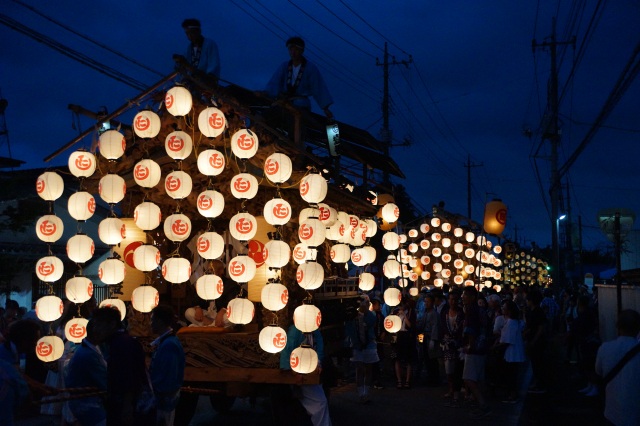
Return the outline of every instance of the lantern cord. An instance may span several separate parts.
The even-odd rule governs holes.
[[[273,318],[270,324],[272,326],[278,326],[278,316],[276,312],[272,311],[270,312],[273,314]]]
[[[241,210],[244,214],[245,213],[247,212],[246,207],[246,205],[247,199],[243,199],[241,202]]]
[[[213,227],[212,220],[213,219],[209,218],[208,217],[207,222],[206,232],[208,232],[212,231]]]
[[[47,206],[49,215],[50,214],[54,214],[54,201],[47,201]]]

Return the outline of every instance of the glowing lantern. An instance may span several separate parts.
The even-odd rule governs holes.
[[[208,138],[214,138],[222,134],[226,127],[226,117],[218,108],[210,107],[205,109],[199,114],[198,121],[198,126],[201,133]]]
[[[498,245],[494,246],[493,249],[494,253],[498,254],[502,253],[502,247]]]
[[[358,227],[352,228],[349,233],[349,237],[350,242],[353,246],[360,247],[365,243],[366,239],[366,225],[362,226],[359,225]]]
[[[74,318],[69,320],[65,326],[65,337],[73,343],[80,343],[87,335],[86,331],[88,320],[84,318]]]
[[[259,140],[256,134],[247,129],[240,129],[234,133],[231,139],[231,148],[233,153],[237,158],[244,159],[252,158],[257,153],[259,146]]]
[[[365,255],[367,264],[371,264],[376,260],[377,254],[376,250],[374,247],[368,246],[363,247],[363,248]]]
[[[60,279],[64,271],[64,266],[62,261],[58,258],[54,256],[45,256],[37,261],[36,266],[36,274],[41,281],[48,282],[54,282]]]
[[[191,137],[186,133],[182,131],[174,131],[167,135],[165,139],[165,149],[168,156],[175,160],[182,160],[186,158],[191,154],[193,147],[193,143]]]
[[[47,201],[53,201],[59,198],[62,194],[64,190],[64,183],[62,177],[54,172],[45,172],[37,178],[36,187],[37,194],[43,199]]]
[[[153,188],[160,182],[161,176],[161,169],[158,163],[150,159],[144,159],[135,164],[133,171],[133,176],[136,183],[140,186],[146,188]]]
[[[176,213],[178,214],[173,214],[166,218],[164,222],[164,232],[168,239],[175,242],[183,241],[187,239],[190,235],[191,231],[191,223],[190,219],[186,216],[182,214]]]
[[[443,238],[441,242],[442,246],[445,248],[447,248],[451,246],[451,239],[449,238]]]
[[[154,112],[149,110],[145,110],[138,113],[134,118],[133,123],[133,127],[134,131],[138,137],[143,138],[153,138],[157,136],[160,130],[161,126],[161,122],[159,116]]]
[[[99,195],[104,201],[110,204],[114,204],[123,200],[126,193],[126,184],[123,178],[115,174],[107,174],[100,179],[99,184]]]
[[[299,191],[303,200],[309,203],[316,204],[321,202],[325,199],[328,189],[326,180],[320,174],[310,174],[303,177],[300,183]]]
[[[223,172],[226,164],[224,154],[217,150],[213,149],[209,149],[201,152],[198,156],[197,162],[198,170],[203,174],[207,176],[217,176]]]
[[[407,279],[403,278],[401,279],[399,279],[398,282],[399,287],[404,288],[405,288],[408,286],[408,282]],[[405,276],[409,276],[410,274],[407,270],[407,275]]]
[[[392,307],[396,306],[401,302],[402,296],[400,290],[396,288],[390,287],[384,291],[383,296],[384,301],[387,305]]]
[[[87,192],[82,191],[71,195],[68,200],[68,211],[71,217],[79,221],[85,221],[92,217],[95,211],[96,205],[93,195]]]
[[[400,330],[402,323],[402,321],[400,317],[396,315],[388,315],[384,320],[384,327],[387,332],[392,333],[396,333]]]
[[[462,269],[464,266],[464,261],[463,261],[460,259],[456,259],[454,262],[454,267],[457,269]]]
[[[277,311],[283,309],[286,305],[288,301],[288,289],[283,285],[279,283],[274,283],[272,284],[268,284],[264,286],[261,292],[261,302],[264,307],[269,310],[273,311]]]
[[[464,252],[465,257],[469,258],[473,258],[475,253],[475,251],[471,248],[467,248]]]
[[[320,210],[317,208],[313,208],[309,207],[301,210],[298,217],[298,221],[300,224],[310,218],[319,218],[320,214]]]
[[[464,281],[464,279],[462,275],[455,275],[453,280],[456,285],[462,285]]]
[[[145,231],[153,230],[158,227],[161,221],[161,212],[159,207],[155,204],[151,202],[144,202],[135,207],[134,213],[134,221],[136,225],[141,229]]]
[[[402,274],[401,266],[399,262],[394,259],[386,260],[383,266],[383,272],[384,276],[390,279],[396,278]]]
[[[315,248],[311,248],[307,247],[304,243],[298,243],[294,248],[293,253],[293,257],[297,264],[302,264],[309,260],[315,260],[317,255],[317,251]]]
[[[143,313],[147,313],[152,311],[158,304],[159,300],[159,294],[157,290],[152,286],[144,285],[140,286],[133,290],[131,300],[133,308],[138,311]]]
[[[186,259],[178,257],[174,257],[168,259],[163,262],[162,267],[162,274],[165,279],[169,282],[176,284],[182,283],[187,281],[191,274],[191,266],[190,262]]]
[[[431,234],[431,237],[432,241],[437,242],[439,242],[440,241],[442,237],[440,233],[435,232]]]
[[[325,240],[326,229],[320,220],[311,218],[303,222],[299,227],[298,234],[300,241],[309,247],[316,247],[322,244]]]
[[[441,278],[438,278],[434,279],[434,286],[440,288],[442,287],[444,282],[443,281]]]
[[[237,282],[242,283],[250,282],[249,281],[254,278],[256,271],[256,266],[255,261],[248,256],[244,255],[233,257],[229,263],[227,268],[230,278]]]
[[[205,274],[200,277],[196,282],[196,289],[197,295],[201,298],[205,300],[213,300],[217,299],[222,295],[224,288],[224,284],[222,280],[219,276],[212,274]]]
[[[121,321],[123,321],[126,317],[126,307],[123,301],[119,299],[104,299],[99,305],[100,308],[104,307],[108,307],[117,309],[120,313]]]
[[[112,160],[119,159],[124,154],[126,147],[126,141],[124,135],[116,130],[107,130],[100,135],[99,140],[99,150],[101,155],[107,159]]]
[[[187,197],[191,192],[192,188],[192,180],[190,176],[185,172],[181,171],[175,171],[168,174],[165,179],[165,188],[167,195],[174,199],[183,199]]]
[[[442,269],[442,271],[440,273],[443,278],[449,278],[451,275],[451,271],[448,269]]]
[[[438,272],[442,271],[443,267],[441,263],[435,262],[432,267],[434,272],[438,273]]]
[[[409,252],[414,253],[416,253],[417,252],[419,248],[418,244],[415,243],[411,243],[408,248]]]
[[[322,318],[321,312],[315,305],[301,305],[294,310],[293,319],[295,327],[303,333],[310,333],[316,330],[320,327]]]
[[[475,239],[475,234],[472,232],[467,232],[465,235],[465,240],[470,243],[474,241]]]
[[[240,241],[247,241],[252,239],[256,234],[258,225],[255,217],[248,213],[238,213],[232,217],[229,223],[229,231],[233,237]]]
[[[62,301],[59,297],[51,295],[47,295],[49,296],[44,296],[37,300],[35,309],[36,311],[36,315],[41,321],[48,322],[54,321],[60,318],[64,310],[64,305]]]
[[[264,165],[265,176],[273,183],[282,183],[289,179],[292,173],[292,163],[290,159],[287,155],[280,153],[274,153],[267,158]]]
[[[64,350],[64,342],[60,337],[51,335],[52,336],[45,336],[41,338],[37,341],[35,349],[37,357],[44,362],[52,362],[57,360],[61,358],[63,354]]]
[[[413,287],[409,289],[409,294],[414,297],[416,297],[419,293],[419,291],[417,287]]]
[[[424,234],[428,233],[430,229],[430,227],[429,225],[425,223],[420,225],[420,231]]]
[[[96,160],[95,155],[86,151],[79,150],[72,153],[69,158],[68,162],[68,166],[70,171],[74,176],[79,178],[92,176],[96,169]]]
[[[93,293],[93,284],[91,280],[86,277],[78,276],[79,277],[74,277],[68,280],[65,286],[65,292],[67,299],[76,304],[83,303],[87,301],[92,297]]]
[[[175,86],[167,91],[164,102],[167,110],[171,115],[179,117],[187,115],[190,111],[193,103],[191,94],[188,89],[181,86]]]
[[[494,200],[486,204],[484,216],[484,229],[487,234],[497,235],[501,235],[505,227],[507,219],[507,206],[499,200]]]
[[[154,245],[143,244],[136,248],[133,253],[133,261],[135,268],[139,270],[144,272],[148,272],[154,270],[159,266],[160,262],[160,251]]]
[[[283,350],[286,345],[287,340],[287,336],[285,330],[280,327],[276,326],[268,326],[263,328],[259,334],[259,343],[261,348],[265,351],[269,353],[277,353]]]
[[[283,241],[277,240],[271,240],[266,243],[263,251],[263,255],[266,265],[270,267],[278,268],[282,268],[288,263],[291,256],[291,251],[289,245]]]
[[[319,214],[317,217],[323,224],[325,227],[329,227],[336,223],[337,219],[337,211],[333,208],[321,202],[318,206]]]
[[[436,228],[440,226],[441,222],[439,218],[435,217],[433,217],[430,222],[432,227]]]
[[[430,272],[426,271],[423,271],[421,274],[421,278],[424,280],[429,280],[430,278]]]
[[[43,241],[48,243],[52,243],[58,241],[62,236],[64,228],[63,223],[61,219],[54,215],[44,215],[37,221],[36,228],[36,233],[39,239]]]
[[[95,247],[93,240],[85,234],[77,234],[68,240],[66,249],[69,259],[77,263],[84,263],[93,257]]]
[[[205,232],[198,237],[198,238],[196,247],[199,255],[205,259],[209,259],[210,260],[219,258],[223,253],[225,245],[223,237],[215,232]]]
[[[442,252],[442,249],[438,247],[434,247],[432,250],[432,254],[434,257],[438,257],[441,256]]]
[[[392,203],[388,203],[381,209],[382,218],[389,223],[393,223],[397,221],[399,217],[400,212],[398,206]]]
[[[398,234],[394,232],[391,231],[387,231],[383,236],[382,241],[383,247],[387,250],[392,251],[397,250],[400,244],[400,240]]]
[[[442,261],[446,263],[449,263],[452,259],[452,258],[451,254],[447,253],[444,253],[442,256]]]
[[[365,223],[367,227],[366,234],[366,238],[370,238],[376,235],[377,231],[377,224],[374,220],[370,219],[365,219],[364,223]]]
[[[118,218],[107,218],[100,221],[98,229],[98,233],[100,240],[106,244],[111,246],[119,244],[126,236],[126,226],[124,222]]]
[[[324,283],[324,270],[322,266],[316,262],[307,262],[298,266],[296,274],[297,283],[304,289],[309,290],[313,290],[318,288]]]
[[[254,316],[255,310],[253,303],[250,300],[242,298],[235,298],[230,301],[227,307],[227,315],[230,322],[236,324],[247,324],[251,322]]]
[[[366,272],[364,272],[360,275],[359,280],[359,289],[363,291],[368,291],[372,290],[375,286],[375,278],[373,274]]]
[[[330,227],[326,229],[325,238],[332,241],[339,241],[342,237],[344,233],[344,229],[345,229],[344,225],[338,220]],[[341,228],[342,230],[342,235],[341,232]]]
[[[468,264],[464,267],[464,269],[465,273],[470,274],[472,274],[473,273],[475,269],[474,265]]]
[[[113,285],[118,284],[124,281],[125,273],[126,270],[124,262],[119,259],[113,258],[109,258],[100,263],[98,270],[98,275],[101,281],[108,285]]]
[[[442,231],[446,233],[450,232],[452,228],[452,225],[450,223],[444,222],[446,223],[442,223],[441,226]]]
[[[231,192],[234,197],[238,199],[251,199],[255,197],[258,191],[258,184],[257,180],[253,175],[246,173],[242,173],[233,177],[230,182]]]
[[[302,374],[307,374],[311,373],[315,371],[318,365],[318,357],[316,352],[311,348],[307,346],[302,346],[293,350],[290,356],[290,366],[293,371]]]
[[[422,265],[429,265],[431,261],[430,257],[426,255],[424,256],[422,256],[420,260]]]
[[[457,243],[455,244],[454,245],[454,251],[457,253],[462,253],[464,248],[462,243]]]
[[[351,259],[352,263],[356,266],[364,266],[368,263],[367,254],[363,248],[356,248],[351,254]]]
[[[331,247],[330,252],[330,256],[331,260],[335,263],[345,263],[349,261],[351,255],[351,251],[348,245],[344,244],[336,244]]]
[[[283,225],[289,222],[291,218],[292,210],[290,204],[285,200],[281,198],[274,198],[266,203],[263,210],[263,214],[266,222],[270,224],[275,226],[279,225]]]
[[[214,190],[208,190],[201,192],[197,199],[197,207],[200,214],[205,217],[210,218],[214,218],[219,216],[223,212],[225,204],[224,197],[218,192]]]
[[[454,229],[454,236],[458,238],[462,237],[464,233],[463,229],[458,227]]]

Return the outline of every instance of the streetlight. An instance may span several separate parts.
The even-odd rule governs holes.
[[[556,235],[557,241],[555,241],[556,245],[556,251],[554,254],[555,259],[554,260],[554,275],[553,279],[556,286],[559,282],[560,274],[559,275],[560,269],[560,238],[559,227],[560,221],[564,220],[568,216],[565,214],[561,214],[556,220]]]

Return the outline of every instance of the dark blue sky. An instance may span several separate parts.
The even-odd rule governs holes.
[[[411,54],[414,62],[408,69],[397,65],[391,69],[392,125],[396,143],[410,136],[412,146],[393,148],[392,154],[408,176],[404,183],[415,200],[426,209],[443,199],[447,210],[467,214],[466,158],[483,167],[473,167],[472,216],[481,221],[484,199],[501,198],[509,207],[507,235],[514,238],[516,225],[519,239],[549,245],[551,221],[543,200],[530,155],[540,144],[538,128],[545,105],[549,63],[548,51],[530,49],[533,37],[541,42],[551,34],[552,17],[557,16],[558,40],[577,36],[577,48],[581,47],[597,2],[478,0],[424,1],[334,0],[237,0],[173,2],[161,1],[114,2],[108,1],[79,2],[75,1],[38,2],[23,0],[51,18],[165,75],[173,69],[172,53],[183,53],[187,42],[180,25],[183,18],[196,17],[203,22],[203,34],[218,41],[222,64],[222,78],[252,89],[262,88],[277,65],[288,57],[283,41],[290,35],[300,35],[307,40],[307,56],[319,65],[336,102],[332,109],[337,118],[377,134],[381,125],[382,69],[376,65],[386,38],[391,54],[399,61]],[[66,104],[74,103],[95,111],[104,106],[111,112],[139,92],[103,75],[6,26],[0,24],[0,90],[9,103],[6,113],[13,157],[27,161],[26,168],[65,164],[68,152],[46,164],[41,159],[79,134]],[[596,215],[600,208],[623,207],[640,212],[640,175],[637,171],[640,105],[640,82],[635,80],[568,174],[573,219],[582,216],[584,245],[588,248],[607,245],[597,226]],[[609,1],[591,28],[583,56],[560,107],[563,133],[560,165],[575,151],[598,114],[640,39],[637,29],[640,18],[640,5],[634,0]],[[5,0],[0,13],[149,86],[159,77],[63,29],[12,0]],[[578,49],[560,50],[560,87],[564,87]],[[549,178],[548,162],[537,160],[543,193],[547,194]],[[82,131],[92,125],[89,119],[81,119]],[[539,151],[541,158],[549,152],[547,143]],[[523,136],[524,128],[533,130],[533,138]],[[8,156],[7,145],[1,145],[0,155]],[[91,145],[90,137],[76,147]]]

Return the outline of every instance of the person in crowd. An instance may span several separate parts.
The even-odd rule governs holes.
[[[637,400],[637,396],[640,391],[640,355],[636,352],[640,349],[637,337],[640,332],[640,314],[633,310],[624,310],[618,315],[617,326],[618,336],[615,340],[603,343],[598,350],[596,360],[595,370],[598,375],[603,378],[605,389],[605,400],[604,417],[612,424],[618,426],[630,426],[640,424],[640,405]],[[624,365],[620,362],[629,354]],[[616,374],[614,369],[617,365],[619,370]]]
[[[9,326],[14,322],[18,320],[19,309],[20,307],[17,301],[11,299],[7,299],[5,303],[5,307],[4,314],[0,318],[0,334],[6,337],[8,330]]]
[[[218,79],[220,75],[220,63],[219,52],[217,44],[212,40],[203,36],[201,30],[201,22],[197,19],[189,18],[182,21],[182,26],[189,41],[186,51],[185,57],[189,64],[201,71]]]
[[[547,328],[550,336],[556,330],[556,326],[558,322],[560,308],[553,296],[553,292],[551,288],[545,288],[543,291],[543,299],[540,305],[545,314],[547,321]]]
[[[355,317],[349,321],[347,332],[351,342],[353,351],[351,361],[355,364],[356,370],[356,384],[358,395],[360,402],[365,403],[369,403],[369,391],[372,381],[372,369],[374,364],[379,361],[377,353],[377,346],[375,338],[375,329],[376,315],[369,310],[369,300],[362,300],[359,304]]]
[[[425,302],[425,322],[423,331],[424,337],[423,339],[425,351],[425,358],[427,377],[427,381],[426,382],[428,386],[439,386],[440,382],[440,378],[438,360],[439,352],[437,349],[436,344],[437,338],[434,339],[434,333],[437,333],[438,319],[438,314],[434,306],[435,302],[435,298],[433,294],[426,294],[424,298]]]
[[[520,318],[519,310],[516,303],[512,301],[505,301],[502,305],[503,315],[506,319],[504,326],[501,330],[500,338],[495,344],[502,349],[504,362],[505,360],[503,373],[506,380],[507,396],[502,402],[509,403],[515,403],[518,399],[518,379],[520,376],[520,368],[526,359],[522,334],[524,323]]]
[[[541,291],[534,289],[527,294],[527,311],[525,315],[525,326],[523,332],[523,336],[527,353],[531,362],[533,376],[531,384],[528,391],[531,393],[546,393],[545,351],[547,346],[546,323],[546,317],[540,305],[542,298]]]
[[[415,335],[417,336],[416,349],[416,358],[414,364],[414,376],[415,380],[419,380],[421,378],[422,372],[425,366],[428,344],[428,343],[424,338],[424,334],[426,319],[426,306],[425,297],[428,291],[426,287],[424,287],[420,290],[415,303],[416,318],[415,329]]]
[[[434,353],[437,359],[439,372],[439,377],[446,382],[446,377],[444,356],[440,341],[442,334],[442,330],[445,325],[442,321],[443,317],[441,312],[448,309],[447,297],[445,297],[441,290],[436,289],[431,292],[434,296],[434,309],[436,313],[436,322],[434,330],[432,332],[432,338],[434,350]]]
[[[174,311],[169,305],[159,305],[152,310],[151,317],[151,328],[153,333],[158,336],[150,345],[155,348],[149,370],[149,374],[157,404],[156,426],[172,426],[182,384],[184,379],[185,357],[183,347],[174,333],[172,326],[174,322]]]
[[[566,336],[566,358],[568,363],[577,363],[579,359],[579,350],[575,338],[575,333],[573,333],[574,322],[577,318],[578,314],[577,301],[577,295],[567,292],[567,298],[563,317],[565,326]],[[575,361],[574,358],[574,353],[575,355]]]
[[[412,305],[412,300],[404,297],[402,301],[394,311],[400,317],[401,323],[400,329],[397,333],[395,367],[396,376],[398,389],[408,389],[411,385],[412,364],[416,356],[416,343],[415,326],[416,318],[415,309]]]
[[[378,357],[378,361],[372,366],[372,380],[374,389],[383,389],[381,378],[382,374],[382,365],[384,353],[384,338],[385,334],[384,323],[384,317],[381,311],[381,301],[377,298],[373,298],[371,301],[371,306],[373,314],[375,315],[374,332]]]
[[[448,392],[443,396],[448,399],[447,405],[454,407],[459,406],[459,396],[462,385],[462,381],[463,363],[460,356],[460,350],[462,345],[464,314],[459,304],[460,294],[458,290],[454,289],[449,292],[449,300],[447,306],[442,309],[439,331],[440,335],[439,339],[443,354],[445,371],[448,383]]]
[[[28,399],[29,395],[29,388],[26,381],[15,366],[4,359],[0,359],[0,423],[4,426],[13,426],[16,412]]]
[[[578,366],[580,374],[587,381],[587,385],[578,392],[590,397],[598,396],[598,388],[596,384],[597,378],[595,374],[595,362],[597,351],[600,345],[600,340],[598,334],[598,326],[597,315],[590,305],[590,297],[587,295],[582,295],[578,298],[577,309],[578,313],[576,319],[573,321],[571,333],[578,350]]]

